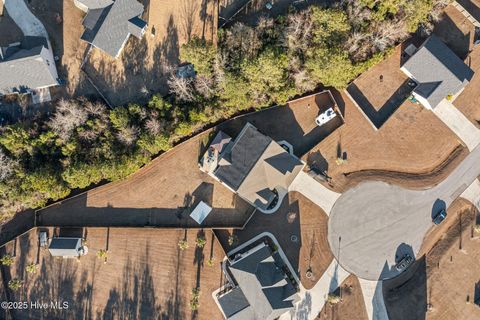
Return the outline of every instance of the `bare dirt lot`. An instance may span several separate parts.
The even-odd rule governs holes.
[[[403,50],[408,44],[413,43],[418,44],[417,42],[421,43],[421,39],[412,39],[396,47],[392,54],[386,59],[362,74],[350,84],[347,90],[376,128],[380,128],[391,116],[398,108],[404,104],[408,107],[406,100],[410,95],[413,89],[409,84],[409,78],[399,69],[404,59],[402,55]]]
[[[474,76],[470,83],[453,103],[473,124],[480,128],[480,109],[477,101],[480,94],[480,46],[474,46],[475,26],[461,13],[451,4],[445,10],[441,20],[435,25],[434,33],[447,43],[450,48],[462,59],[464,59],[466,64],[475,72]],[[476,5],[473,2],[467,1],[460,1],[464,4],[470,2],[472,7]],[[480,6],[476,11],[480,13]]]
[[[413,320],[428,319],[440,320],[447,319],[478,319],[480,315],[480,308],[473,303],[474,299],[480,294],[475,286],[480,279],[479,269],[475,267],[480,257],[480,252],[478,248],[478,239],[472,228],[479,211],[468,201],[458,198],[449,208],[445,225],[436,226],[426,237],[421,252],[429,252],[417,260],[414,266],[397,278],[384,282],[384,293],[386,305],[391,320],[402,320],[406,317]]]
[[[368,316],[365,308],[365,304],[359,282],[357,277],[353,275],[349,275],[341,285],[342,297],[342,302],[333,305],[328,303],[327,302],[316,320],[367,320]],[[339,290],[337,288],[337,294],[339,294]]]
[[[17,292],[9,291],[9,301],[68,301],[69,309],[39,309],[17,310],[12,313],[14,319],[149,319],[153,317],[160,319],[202,319],[209,320],[222,318],[220,311],[211,296],[212,292],[224,284],[220,264],[224,254],[217,241],[212,239],[212,232],[205,232],[207,243],[203,249],[195,246],[197,231],[191,230],[186,235],[190,247],[183,251],[178,248],[178,243],[185,235],[183,230],[93,228],[83,231],[86,236],[89,253],[79,259],[53,258],[47,249],[37,249],[37,231],[33,230],[17,240],[16,247],[14,242],[9,243],[5,249],[10,253],[15,252],[15,263],[10,267],[3,267],[4,281],[14,278],[24,279],[24,286]],[[197,311],[191,311],[189,304],[192,288],[200,288],[199,307]],[[28,264],[38,262],[36,274],[29,274],[24,271]],[[107,263],[96,255],[99,250],[108,248]],[[213,257],[215,261],[214,266],[207,265],[206,261]]]
[[[273,214],[269,215],[257,211],[243,230],[228,230],[216,231],[219,240],[223,247],[228,251],[262,233],[267,231],[273,234],[287,256],[290,263],[297,273],[304,287],[308,289],[312,288],[322,275],[332,261],[333,257],[328,244],[327,235],[328,216],[321,209],[299,193],[292,192],[288,194],[279,210]],[[236,241],[231,247],[228,242],[228,238],[232,233],[236,237]],[[313,278],[306,278],[307,269],[313,273]]]
[[[218,13],[216,0],[180,0],[176,1],[162,0],[144,0],[146,10],[144,17],[148,23],[148,29],[141,41],[131,36],[119,58],[115,59],[97,49],[93,49],[84,68],[95,84],[113,105],[120,105],[132,101],[143,102],[152,93],[159,93],[163,95],[168,94],[168,87],[166,81],[172,69],[176,67],[179,62],[179,47],[194,36],[202,37],[210,41],[216,41]]]
[[[334,96],[341,106],[343,104],[345,124],[322,141],[307,154],[302,159],[308,163],[309,155],[322,156],[325,160],[325,166],[332,179],[330,187],[341,192],[347,188],[362,181],[370,179],[379,179],[413,188],[425,187],[438,183],[465,157],[468,152],[453,132],[430,111],[418,105],[412,104],[403,104],[379,130],[375,131],[361,112],[344,93]],[[341,156],[347,160],[337,165],[337,159]]]
[[[467,62],[475,73],[472,79],[469,84],[459,96],[453,102],[456,107],[475,125],[480,129],[480,107],[478,102],[480,94],[480,46],[476,46],[467,59]]]

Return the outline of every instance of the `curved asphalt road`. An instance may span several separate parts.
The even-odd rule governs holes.
[[[414,257],[418,252],[425,234],[432,225],[432,213],[450,205],[480,174],[480,146],[477,146],[449,176],[449,177],[433,188],[426,190],[411,190],[381,182],[365,182],[349,190],[341,195],[335,204],[329,218],[329,229],[328,240],[333,253],[343,268],[361,278],[369,280],[381,280],[396,277],[400,273],[395,269],[396,255],[400,257],[407,253]]]

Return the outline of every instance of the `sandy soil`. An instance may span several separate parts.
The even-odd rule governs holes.
[[[321,155],[325,160],[328,173],[332,178],[330,186],[334,190],[342,192],[353,185],[368,179],[380,179],[410,187],[424,187],[436,184],[444,178],[468,152],[453,132],[430,111],[420,106],[409,103],[402,105],[378,131],[374,130],[360,111],[344,93],[336,95],[336,99],[339,103],[341,110],[343,104],[345,124],[322,141],[302,158],[308,163],[309,154]],[[339,165],[336,161],[339,155],[343,155],[348,160]]]
[[[460,319],[471,320],[480,318],[480,307],[474,304],[474,299],[480,298],[480,289],[479,285],[480,273],[478,262],[480,258],[479,242],[479,235],[473,232],[472,227],[478,213],[471,205],[465,204],[461,210],[456,222],[430,252],[427,261],[428,265],[427,274],[427,279],[429,299],[432,309],[427,314],[427,319],[437,320],[444,319]]]
[[[168,94],[168,88],[166,83],[169,73],[179,62],[179,47],[194,36],[203,37],[208,40],[216,41],[217,17],[218,12],[216,1],[184,0],[175,1],[163,0],[145,0],[144,4],[147,9],[144,16],[149,26],[145,36],[140,40],[131,36],[120,57],[115,59],[107,55],[100,50],[95,49],[90,53],[88,61],[84,68],[95,84],[113,105],[119,105],[132,101],[144,102],[151,93]]]
[[[220,242],[227,252],[263,232],[269,232],[273,234],[287,256],[292,267],[296,270],[298,274],[303,286],[308,289],[312,288],[332,261],[333,256],[329,248],[327,237],[327,231],[328,217],[321,209],[299,193],[293,192],[288,194],[279,210],[275,213],[271,215],[263,214],[257,211],[243,230],[226,231],[228,230],[216,231]],[[228,238],[232,233],[236,236],[238,241],[231,246],[228,243]],[[313,277],[309,279],[305,276],[308,269],[313,273]],[[291,236],[296,236],[297,240],[293,242]]]
[[[475,72],[473,77],[469,84],[459,96],[455,100],[453,103],[473,124],[480,128],[480,108],[478,102],[478,98],[480,95],[480,46],[476,46],[470,54],[466,61]]]
[[[221,271],[220,262],[224,254],[217,241],[213,240],[210,232],[206,232],[207,244],[203,249],[194,247],[198,231],[189,231],[186,236],[190,247],[182,252],[178,247],[178,241],[184,237],[184,230],[125,229],[109,229],[100,228],[86,230],[87,245],[89,249],[89,254],[79,259],[52,258],[47,249],[37,249],[37,234],[36,229],[18,239],[16,246],[16,263],[9,268],[4,268],[7,279],[17,277],[25,280],[24,287],[12,296],[13,301],[67,301],[70,308],[62,310],[44,310],[34,309],[14,311],[15,319],[146,319],[154,316],[159,319],[221,319],[221,314],[211,296],[212,292],[222,285],[224,280]],[[191,289],[196,287],[200,288],[200,305],[197,313],[190,310]],[[39,264],[35,274],[28,274],[24,271],[25,266],[37,260]],[[95,255],[98,250],[108,248],[108,258],[106,263]],[[205,263],[212,256],[216,261],[212,268]],[[13,242],[6,247],[8,252],[14,252]]]
[[[361,91],[366,97],[376,111],[379,111],[396,93],[396,92],[408,78],[400,69],[400,56],[402,52],[402,46],[398,46],[389,58],[388,58],[376,65],[366,72],[362,74],[353,82]]]
[[[340,303],[333,305],[326,303],[316,320],[367,320],[368,316],[366,311],[360,284],[357,277],[353,275],[349,275],[341,285],[342,295],[342,300]]]
[[[0,17],[0,46],[7,46],[12,43],[19,42],[23,39],[23,34],[22,32],[8,14],[5,8],[4,10],[3,16]]]

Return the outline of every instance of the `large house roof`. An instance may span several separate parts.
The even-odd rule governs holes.
[[[45,45],[37,43],[33,47],[25,46],[25,42],[19,47],[10,47],[1,55],[5,58],[0,60],[0,74],[4,76],[0,76],[0,95],[15,93],[25,93],[32,89],[47,87],[58,84],[55,63],[51,54]],[[30,41],[32,45],[34,42]]]
[[[105,7],[100,7],[96,5],[89,9],[83,23],[86,28],[81,38],[90,43],[113,57],[117,57],[122,49],[130,34],[140,37],[142,36],[142,31],[147,23],[138,17],[143,13],[144,9],[142,4],[135,0],[116,0],[112,2],[108,1],[104,2]]]
[[[430,105],[434,108],[445,98],[449,95],[454,95],[466,86],[473,76],[474,72],[444,43],[437,36],[431,35],[412,57],[404,63],[403,68],[407,70],[419,84],[413,91],[427,100]]]
[[[272,320],[277,318],[284,313],[291,309],[298,298],[296,289],[283,271],[284,264],[277,251],[273,252],[267,244],[261,243],[247,252],[240,259],[232,261],[228,268],[238,285],[235,289],[229,292],[222,297],[223,305],[221,304],[223,310],[228,319],[239,319],[243,320],[252,319]],[[236,313],[232,313],[233,305],[239,309]],[[231,307],[229,309],[223,308],[223,306]],[[240,301],[240,305],[235,303]]]
[[[288,189],[288,187],[296,176],[302,169],[304,165],[299,159],[285,151],[280,145],[269,137],[262,134],[252,124],[248,123],[247,124],[234,142],[227,146],[222,154],[217,168],[214,173],[217,178],[234,190],[240,195],[258,207],[266,209],[275,195],[272,190],[278,187]]]

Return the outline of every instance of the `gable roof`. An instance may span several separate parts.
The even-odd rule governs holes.
[[[15,93],[23,93],[27,92],[31,89],[53,86],[58,84],[55,63],[48,49],[43,45],[38,45],[30,48],[23,45],[20,47],[11,47],[5,51],[5,60],[0,59],[0,74],[5,75],[9,75],[0,77],[0,95]]]
[[[243,297],[248,301],[249,307],[240,308],[240,314],[233,314],[234,317],[228,317],[224,310],[228,319],[255,319],[270,320],[275,319],[293,307],[295,302],[298,298],[297,291],[282,269],[285,265],[277,252],[273,253],[268,245],[264,243],[260,243],[246,253],[239,259],[231,262],[229,269],[242,292],[242,296],[238,299],[239,295],[237,291],[233,293],[231,298],[241,302]],[[224,301],[230,298],[227,296]]]
[[[411,58],[407,60],[403,66],[413,77],[419,84],[413,91],[426,99],[433,108],[449,95],[454,95],[466,86],[473,76],[474,72],[442,41],[434,35],[431,35]]]
[[[95,7],[88,11],[83,23],[86,28],[81,38],[110,55],[114,57],[118,56],[124,44],[127,40],[130,34],[141,37],[143,29],[147,23],[138,17],[143,13],[144,9],[142,4],[135,0],[116,0],[102,8]]]
[[[235,140],[232,146],[226,150],[219,163],[219,167],[215,171],[215,176],[234,190],[238,190],[238,189],[245,178],[271,142],[272,139],[262,134],[252,125],[247,123]]]
[[[227,146],[225,151],[220,159],[218,168],[214,172],[215,176],[234,190],[245,199],[249,201],[256,206],[263,209],[267,209],[272,199],[276,196],[271,190],[280,187],[287,189],[299,172],[303,169],[304,165],[298,158],[290,154],[276,142],[261,133],[248,122],[242,131],[231,146]]]

